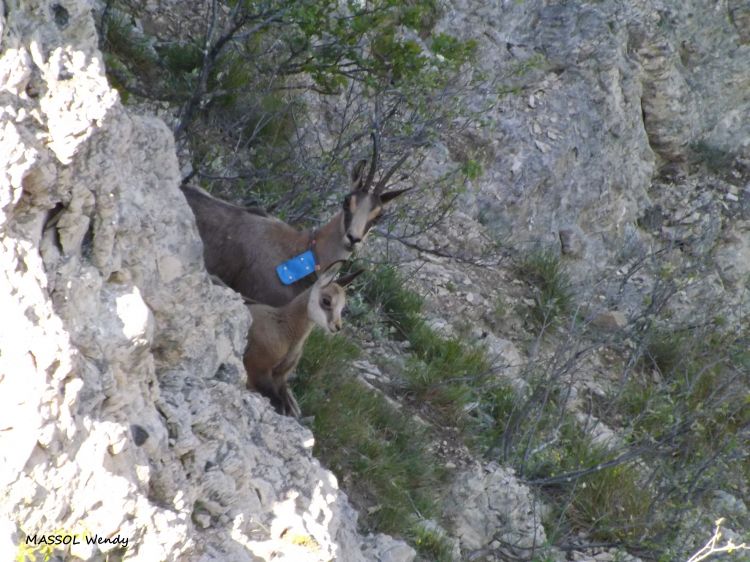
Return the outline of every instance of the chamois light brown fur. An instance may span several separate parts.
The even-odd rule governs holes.
[[[329,333],[338,332],[342,326],[341,313],[345,305],[345,292],[343,287],[358,275],[360,271],[341,279],[336,283],[332,282],[338,267],[330,267],[312,286],[296,297],[289,303],[280,307],[258,304],[249,306],[253,321],[248,336],[248,342],[243,361],[247,372],[247,387],[268,397],[279,413],[300,417],[300,410],[287,384],[288,377],[296,367],[301,357],[304,344],[314,326],[318,325]]]

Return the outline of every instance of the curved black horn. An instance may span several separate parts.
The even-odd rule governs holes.
[[[364,269],[359,269],[359,270],[337,278],[335,282],[339,285],[343,287],[347,286],[349,284],[357,277],[365,271]]]
[[[322,286],[325,286],[333,282],[340,269],[346,261],[344,260],[338,260],[329,264],[327,268],[318,274],[318,278],[316,283]]]
[[[371,186],[374,179],[376,169],[377,169],[378,154],[379,150],[378,141],[378,137],[374,129],[371,134],[371,137],[373,141],[373,152],[372,159],[369,171],[362,191],[366,193],[369,192]]]
[[[380,195],[387,183],[395,172],[402,166],[409,156],[410,155],[408,152],[400,158],[388,171],[380,180],[373,190],[373,194]]]

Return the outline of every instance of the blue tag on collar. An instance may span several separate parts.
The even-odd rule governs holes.
[[[292,258],[276,267],[276,271],[279,278],[284,285],[289,285],[315,272],[316,265],[314,255],[311,249],[305,252]]]

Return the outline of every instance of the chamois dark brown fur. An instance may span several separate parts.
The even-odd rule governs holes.
[[[298,230],[282,221],[217,199],[197,188],[183,185],[183,191],[194,213],[204,248],[204,257],[208,272],[218,277],[228,286],[254,302],[277,306],[288,303],[312,284],[314,277],[305,278],[290,285],[283,285],[277,276],[276,266],[308,250],[312,250],[320,271],[326,270],[331,264],[348,259],[374,223],[381,216],[386,205],[408,189],[382,192],[395,169],[403,163],[405,156],[383,176],[371,191],[377,158],[377,145],[375,141],[373,159],[369,172],[365,178],[366,159],[361,161],[352,170],[352,191],[344,199],[342,208],[328,223],[317,229]]]

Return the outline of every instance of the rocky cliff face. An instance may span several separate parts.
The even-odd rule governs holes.
[[[748,145],[750,141],[750,55],[746,27],[748,10],[743,2],[679,2],[646,0],[634,2],[564,2],[530,1],[468,2],[450,1],[436,30],[478,40],[477,62],[489,78],[485,90],[472,92],[469,102],[473,107],[491,106],[482,116],[486,125],[447,143],[427,156],[426,174],[468,154],[482,160],[484,170],[457,211],[436,230],[423,234],[408,248],[389,242],[368,247],[376,256],[400,260],[411,284],[427,297],[431,325],[454,334],[468,325],[477,342],[502,365],[500,377],[510,381],[522,395],[526,381],[517,377],[519,368],[532,373],[536,360],[546,365],[566,344],[541,343],[542,336],[522,321],[524,308],[535,303],[519,290],[518,272],[505,256],[493,264],[478,257],[493,252],[491,241],[499,241],[518,262],[538,247],[553,252],[573,278],[578,318],[604,332],[618,332],[647,311],[660,284],[672,274],[680,288],[668,306],[666,329],[686,319],[712,322],[714,313],[741,327],[748,313],[746,297],[750,272],[750,175]],[[535,526],[534,508],[511,474],[503,474],[503,492],[487,478],[480,485],[476,476],[462,472],[455,478],[454,505],[473,506],[464,513],[450,513],[449,522],[465,553],[494,553],[504,560],[498,535],[508,532],[519,545],[544,542],[544,531]],[[585,410],[583,396],[604,398],[618,384],[606,374],[611,367],[576,365],[568,408]],[[582,426],[595,427],[593,441],[614,446],[619,437],[589,413],[576,412]],[[599,560],[589,552],[561,555],[559,559]],[[498,518],[492,504],[503,504],[505,520]],[[483,522],[492,520],[494,534],[483,532]],[[500,480],[490,464],[483,470]],[[506,502],[509,488],[517,497]],[[446,251],[461,259],[445,258]],[[615,554],[604,552],[602,561]]]
[[[479,62],[494,81],[496,91],[477,93],[477,97],[496,96],[495,108],[487,116],[493,124],[481,131],[487,173],[476,183],[479,204],[472,214],[497,234],[519,247],[540,242],[557,246],[561,240],[575,270],[602,269],[616,262],[623,247],[650,246],[649,235],[635,226],[647,209],[666,200],[660,178],[678,182],[690,173],[692,163],[710,161],[724,177],[743,187],[747,182],[750,105],[748,101],[750,54],[745,27],[748,10],[743,2],[731,0],[713,3],[656,1],[618,2],[449,2],[449,12],[439,25],[439,29],[479,39]],[[719,202],[730,187],[722,186]]]
[[[106,82],[87,3],[24,0],[6,4],[0,30],[0,170],[0,485],[0,554],[14,557],[26,535],[79,533],[128,540],[126,556],[134,560],[410,560],[412,549],[383,535],[364,538],[356,534],[356,516],[330,475],[311,456],[312,435],[295,422],[275,415],[265,402],[243,390],[241,355],[250,318],[237,296],[210,283],[203,269],[200,244],[190,212],[178,189],[180,177],[171,134],[162,121],[126,112]],[[470,256],[495,239],[521,254],[538,245],[556,248],[579,283],[579,300],[598,290],[596,303],[621,309],[601,318],[615,331],[636,315],[658,278],[652,271],[625,274],[633,263],[657,252],[672,269],[690,260],[704,265],[679,295],[677,308],[688,315],[714,300],[737,319],[747,314],[746,291],[750,258],[750,11],[742,0],[548,2],[543,0],[482,2],[449,1],[436,29],[478,39],[480,62],[492,85],[468,103],[493,103],[485,127],[429,153],[425,163],[426,176],[475,149],[485,170],[452,218],[418,242]],[[426,295],[431,324],[451,333],[457,323],[468,323],[521,395],[527,386],[521,368],[545,356],[517,313],[493,319],[499,297],[526,305],[510,267],[482,268],[393,244],[388,253],[421,263],[410,281]],[[540,518],[545,509],[508,469],[483,461],[459,467],[449,492],[448,530],[464,553],[518,556],[546,540]],[[609,364],[592,360],[570,383],[571,409],[580,407],[585,393],[604,398]],[[84,545],[70,551],[83,559],[100,559],[118,544]],[[618,301],[601,286],[586,285],[597,274],[611,274]],[[618,441],[611,429],[597,426],[604,442]],[[367,250],[378,253],[385,243],[375,241]]]
[[[83,559],[101,560],[112,549],[133,560],[314,560],[411,559],[412,549],[385,536],[363,538],[356,534],[356,516],[333,477],[311,457],[312,435],[292,420],[277,416],[262,399],[243,390],[244,371],[240,359],[250,318],[238,296],[209,282],[202,263],[202,249],[191,213],[178,188],[180,177],[171,133],[160,120],[129,115],[105,80],[88,3],[23,1],[4,5],[0,67],[0,182],[0,311],[0,484],[0,557],[11,560],[18,552],[43,552],[25,543],[25,536],[79,533],[79,546],[57,547]],[[84,539],[96,536],[117,539],[117,544],[88,545]]]

